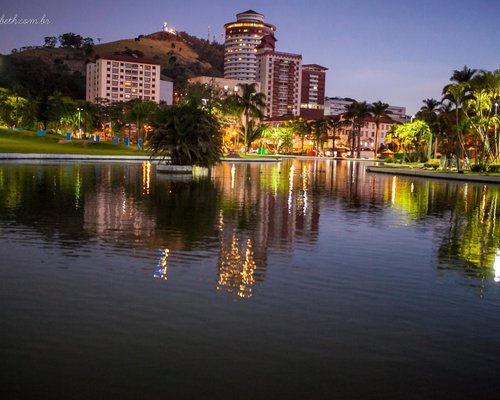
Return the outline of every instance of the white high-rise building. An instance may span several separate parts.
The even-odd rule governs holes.
[[[226,35],[225,42],[224,77],[230,79],[256,81],[257,76],[256,48],[260,43],[263,36],[275,33],[276,28],[273,24],[264,23],[264,15],[251,10],[237,14],[237,21],[228,23],[224,26]]]
[[[133,99],[160,102],[160,64],[158,61],[119,55],[98,55],[95,60],[87,63],[86,90],[86,100],[94,103],[98,100],[107,100],[111,102],[128,101]]]

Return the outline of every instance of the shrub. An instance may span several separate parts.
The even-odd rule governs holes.
[[[486,168],[484,165],[480,164],[473,164],[470,169],[472,173],[473,172],[483,172],[487,169]]]
[[[487,166],[487,171],[493,173],[500,173],[500,163],[498,162],[493,162]]]
[[[437,169],[440,167],[440,160],[436,159],[432,159],[424,163],[424,168],[428,168]]]

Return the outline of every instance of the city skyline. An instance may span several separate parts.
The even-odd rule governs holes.
[[[20,3],[5,4],[0,10],[0,53],[9,54],[12,49],[30,45],[42,45],[45,36],[57,36],[69,31],[104,42],[133,37],[161,30],[164,21],[182,31],[206,39],[209,25],[211,39],[215,36],[219,42],[223,42],[224,24],[234,20],[237,13],[252,9],[265,15],[266,22],[276,25],[279,51],[302,54],[304,63],[321,65],[327,67],[326,96],[350,97],[371,102],[381,100],[392,105],[405,106],[410,115],[419,110],[423,99],[433,97],[440,100],[442,87],[447,84],[453,71],[466,65],[471,68],[492,70],[500,68],[500,53],[497,48],[500,38],[500,26],[495,20],[500,11],[500,3],[484,0],[474,2],[442,0],[437,2],[423,0],[418,3],[390,0],[375,2],[361,0],[348,2],[320,0],[308,3],[300,1],[233,1],[215,0],[211,2],[191,1],[185,2],[173,1],[168,4],[157,0],[142,1],[139,13],[135,2],[123,1],[119,5],[91,0],[83,3],[48,0],[43,4],[30,0]],[[5,23],[14,16],[18,19],[44,17],[48,23],[29,25]]]

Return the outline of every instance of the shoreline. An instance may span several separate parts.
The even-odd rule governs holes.
[[[381,166],[370,166],[366,168],[366,171],[372,173],[377,173],[415,177],[457,181],[468,182],[485,183],[496,184],[500,184],[500,176],[475,175],[461,174],[454,172],[443,172],[422,170],[417,168],[405,167],[397,168],[399,167],[388,167],[383,165]]]

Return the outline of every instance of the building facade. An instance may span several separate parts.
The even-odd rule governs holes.
[[[267,35],[262,39],[261,43],[257,48],[257,79],[261,85],[261,92],[266,95],[266,109],[263,113],[268,117],[278,117],[286,115],[293,117],[297,115],[300,109],[300,100],[302,69],[302,56],[297,54],[275,52],[275,46],[276,40],[273,35]]]
[[[276,28],[273,24],[264,23],[264,15],[251,10],[237,14],[237,21],[228,23],[224,25],[225,31],[225,49],[224,72],[224,77],[230,79],[245,80],[255,82],[257,77],[256,48],[260,43],[263,36],[275,33]]]
[[[338,98],[334,97],[325,99],[324,111],[325,111],[324,115],[329,116],[338,116],[344,114],[348,108],[354,101],[353,99],[345,98]],[[406,122],[407,118],[406,113],[406,107],[389,105],[388,110],[390,117],[396,122],[402,123]]]
[[[375,146],[375,137],[377,128],[376,125],[376,118],[368,116],[363,119],[363,124],[360,129],[359,136],[359,140],[360,148],[369,151],[373,151]],[[339,130],[336,135],[337,138],[336,143],[336,147],[344,147],[351,148],[352,136],[351,137],[353,128],[352,125],[347,125]],[[390,128],[395,122],[394,120],[387,118],[381,118],[379,122],[379,126],[378,147],[384,144],[386,140],[387,134]]]
[[[160,63],[154,60],[118,55],[99,55],[94,60],[87,63],[86,90],[86,100],[94,103],[99,100],[107,100],[111,102],[128,101],[134,99],[139,99],[147,101],[154,101],[159,103],[160,99]]]
[[[303,64],[302,68],[301,95],[300,116],[306,119],[319,119],[324,117],[325,93],[326,71],[329,69],[316,64]]]

